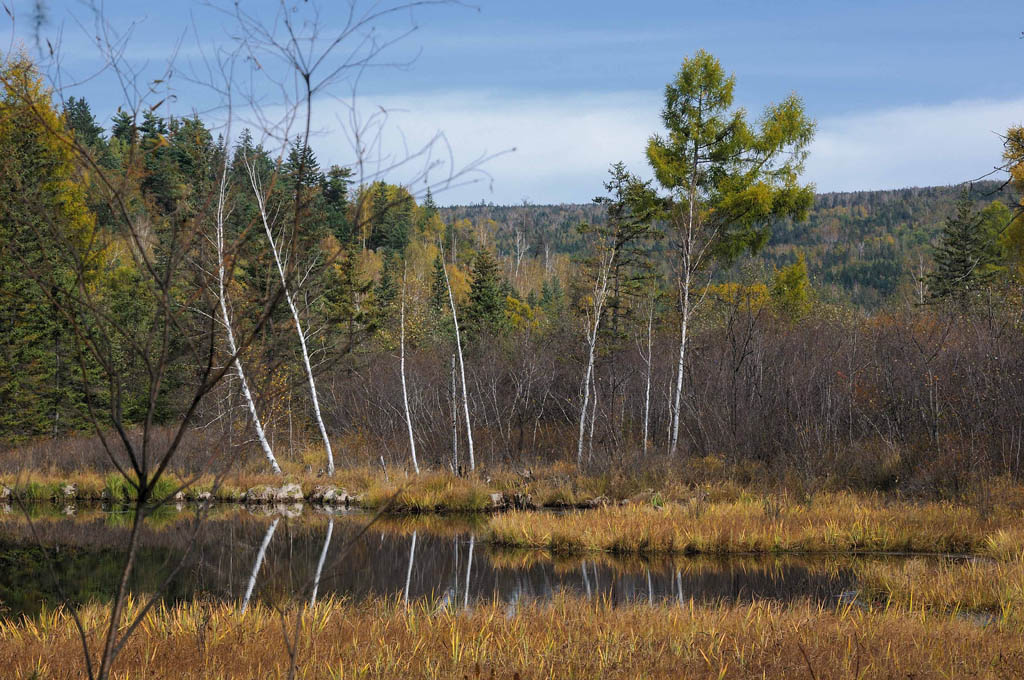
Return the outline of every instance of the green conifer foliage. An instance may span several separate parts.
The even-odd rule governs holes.
[[[927,278],[930,296],[934,299],[951,299],[964,300],[983,289],[997,272],[998,256],[996,237],[986,225],[985,217],[974,208],[966,188],[956,204],[956,213],[947,218],[934,254],[935,269]]]
[[[480,250],[474,259],[468,305],[464,315],[464,324],[469,335],[476,336],[486,333],[497,333],[504,327],[507,290],[499,269],[499,264],[487,250]]]

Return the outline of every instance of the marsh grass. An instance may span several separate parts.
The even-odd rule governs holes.
[[[935,560],[915,558],[898,562],[863,562],[855,568],[857,579],[864,589],[862,596],[878,603],[896,603],[902,606],[949,611],[986,612],[1016,627],[1024,626],[1024,562],[1018,559],[1007,561],[989,559]]]
[[[631,505],[557,514],[510,512],[489,518],[486,540],[497,546],[544,549],[557,553],[607,552],[617,554],[848,553],[886,552],[979,554],[1001,556],[1019,554],[1024,547],[1024,531],[1019,530],[1019,515],[1009,511],[982,513],[971,507],[949,503],[910,503],[848,493],[823,493],[803,502],[765,505],[763,497],[744,496],[735,501],[671,503],[659,508],[648,505]]]
[[[424,600],[405,606],[392,598],[356,603],[331,599],[302,610],[298,678],[589,678],[839,678],[944,677],[1004,678],[1024,675],[1024,640],[1019,631],[1003,625],[982,627],[960,617],[892,605],[886,608],[824,607],[805,602],[783,605],[768,603],[699,605],[695,603],[613,607],[607,602],[560,596],[548,604],[522,603],[510,612],[504,602],[485,605],[466,611],[453,611]],[[191,603],[153,611],[117,661],[115,678],[286,678],[288,663],[279,614],[263,605],[252,605],[243,616],[232,606]],[[60,608],[31,619],[0,622],[0,665],[17,677],[74,678],[81,668],[69,614]],[[100,607],[84,607],[80,612],[87,629],[94,631],[103,620]]]

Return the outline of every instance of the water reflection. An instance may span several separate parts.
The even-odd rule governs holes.
[[[564,561],[536,551],[496,552],[478,542],[479,519],[426,518],[380,521],[360,536],[370,516],[355,511],[331,516],[305,510],[299,517],[264,516],[236,508],[221,511],[206,521],[185,568],[172,577],[164,596],[171,603],[199,598],[238,602],[243,611],[253,599],[275,602],[298,597],[313,602],[328,596],[342,596],[357,600],[373,596],[399,597],[406,602],[424,598],[442,608],[468,608],[481,601],[505,603],[511,615],[522,600],[547,599],[562,591],[617,605],[631,603],[739,601],[809,599],[833,605],[844,592],[857,590],[853,560],[776,558],[617,560],[602,555]],[[75,517],[42,515],[33,521],[55,565],[60,585],[73,603],[83,602],[113,591],[131,523],[123,515],[81,508]],[[25,520],[13,514],[0,519],[0,615],[36,614],[42,605],[53,606],[61,601]],[[164,516],[147,523],[132,591],[151,594],[179,561],[191,537],[185,511],[179,516]]]

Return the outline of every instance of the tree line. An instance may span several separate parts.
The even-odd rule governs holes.
[[[979,470],[1017,474],[1022,443],[1021,257],[1024,230],[1013,196],[1024,185],[1020,131],[1008,132],[1005,158],[1013,185],[980,184],[958,196],[941,189],[819,196],[799,179],[815,127],[795,94],[769,107],[754,121],[733,104],[735,80],[710,53],[697,52],[666,87],[662,134],[651,135],[646,152],[655,179],[645,182],[621,163],[612,163],[603,193],[592,206],[439,208],[432,194],[380,181],[358,182],[351,166],[322,167],[307,137],[299,136],[275,153],[245,129],[232,138],[214,134],[200,118],[119,112],[105,128],[82,98],[55,103],[27,57],[8,58],[3,69],[0,184],[0,375],[0,440],[8,444],[100,428],[128,441],[134,429],[180,423],[220,432],[246,464],[278,473],[285,464],[306,464],[330,476],[337,465],[376,463],[472,470],[481,465],[528,465],[566,459],[581,467],[621,469],[642,456],[723,460],[821,479],[837,475],[872,486],[906,484],[946,489]],[[198,399],[194,387],[216,370],[225,376]],[[853,260],[876,274],[850,274]]]

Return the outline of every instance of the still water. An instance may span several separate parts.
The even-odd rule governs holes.
[[[138,595],[161,592],[169,603],[200,599],[238,602],[241,607],[252,601],[278,602],[291,598],[315,599],[333,595],[359,600],[373,595],[424,601],[439,607],[471,607],[480,602],[500,601],[512,609],[523,599],[545,600],[563,591],[612,603],[741,601],[809,599],[831,605],[857,591],[856,560],[901,558],[809,558],[781,557],[614,559],[602,555],[561,560],[541,551],[506,551],[493,549],[482,541],[485,518],[415,517],[381,519],[366,528],[373,516],[357,511],[332,514],[298,505],[283,514],[254,512],[241,507],[221,507],[197,523],[195,508],[166,508],[146,522],[131,590]],[[10,508],[0,512],[0,616],[34,615],[65,600],[76,604],[105,598],[116,586],[131,526],[131,515],[108,508],[39,506],[26,513]]]

